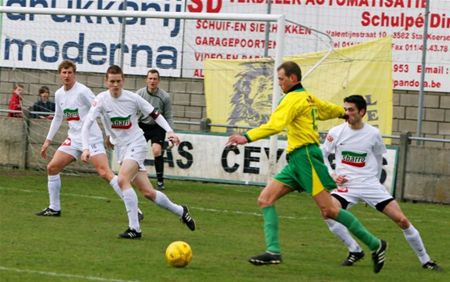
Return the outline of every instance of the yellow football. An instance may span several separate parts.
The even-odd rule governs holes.
[[[192,250],[189,244],[183,241],[173,241],[167,248],[165,253],[166,261],[167,261],[169,265],[176,267],[184,267],[188,265],[191,261],[192,259]]]

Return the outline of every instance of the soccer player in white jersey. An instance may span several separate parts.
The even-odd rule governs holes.
[[[330,130],[322,147],[325,162],[338,186],[332,193],[333,201],[345,209],[349,208],[361,201],[383,213],[394,221],[402,230],[405,238],[418,257],[424,269],[441,271],[441,268],[431,259],[426,250],[424,244],[418,231],[403,213],[398,204],[379,181],[382,167],[382,156],[386,149],[378,129],[362,121],[368,105],[361,95],[352,95],[344,99],[344,108],[348,118],[347,122],[335,127]],[[341,265],[350,266],[364,257],[364,253],[359,245],[351,236],[345,226],[331,219],[327,219],[326,222],[329,228],[336,236],[342,240],[349,250],[349,255]],[[333,172],[328,157],[331,153],[335,153],[335,169]]]
[[[143,115],[152,117],[158,125],[162,127],[167,133],[169,140],[175,144],[180,144],[179,139],[163,116],[158,113],[151,104],[135,93],[123,89],[124,81],[124,76],[120,66],[112,65],[107,69],[105,81],[108,90],[98,94],[92,105],[82,129],[82,137],[83,149],[82,160],[87,162],[95,151],[89,146],[90,130],[97,117],[102,116],[105,123],[105,129],[109,136],[107,142],[113,145],[119,162],[121,164],[118,175],[118,182],[123,194],[129,222],[129,226],[125,232],[119,235],[120,238],[131,239],[139,239],[142,235],[136,211],[138,202],[137,196],[131,184],[138,187],[145,197],[160,206],[179,216],[184,224],[191,230],[195,231],[195,223],[190,215],[187,207],[173,203],[165,194],[153,188],[148,178],[144,163],[147,154],[148,148],[142,129],[138,126],[139,112]]]
[[[67,120],[69,127],[66,139],[57,150],[47,166],[49,199],[50,203],[48,207],[37,213],[38,216],[61,216],[61,210],[60,198],[61,184],[60,172],[68,165],[79,158],[82,153],[81,131],[83,122],[95,97],[92,91],[84,85],[76,81],[76,66],[72,61],[63,60],[58,67],[58,72],[63,85],[55,94],[55,114],[50,126],[46,139],[41,148],[40,154],[45,160],[47,156],[47,149],[61,125],[63,119]],[[117,181],[118,177],[111,171],[103,144],[103,137],[100,128],[96,122],[90,131],[89,145],[92,153],[91,161],[99,175],[109,183],[120,198],[124,198]],[[139,209],[139,218],[143,220],[143,215]]]

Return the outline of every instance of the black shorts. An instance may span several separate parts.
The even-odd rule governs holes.
[[[158,125],[156,124],[150,125],[142,123],[139,123],[139,127],[144,131],[144,136],[147,142],[151,140],[152,145],[154,143],[160,144],[162,147],[164,144],[166,133],[166,131]]]

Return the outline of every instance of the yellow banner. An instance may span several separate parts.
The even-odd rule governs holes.
[[[368,103],[368,107],[365,121],[379,128],[383,135],[392,135],[392,117],[393,107],[391,38],[383,38],[344,48],[336,49],[315,69],[302,81],[305,88],[310,92],[322,99],[330,101],[339,105],[343,104],[343,98],[350,95],[357,94],[364,96]],[[267,60],[219,60],[211,59],[205,61],[204,74],[207,115],[213,124],[234,125],[255,127],[267,121],[271,112],[273,67],[273,61]],[[284,60],[291,60],[297,62],[305,75],[327,52],[319,52],[294,56],[284,57]],[[342,120],[333,120],[319,123],[319,131],[325,131],[342,122]],[[212,128],[217,132],[224,132],[224,128]]]

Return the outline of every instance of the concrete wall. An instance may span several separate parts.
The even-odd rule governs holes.
[[[412,145],[409,149],[407,157],[406,173],[405,178],[405,187],[404,198],[408,200],[443,203],[450,204],[450,150],[439,148],[430,148]]]
[[[422,129],[423,137],[443,139],[450,139],[450,93],[443,93],[429,92],[424,94],[424,107]],[[410,131],[414,137],[415,136],[417,124],[418,108],[418,92],[408,91],[395,91],[393,99],[393,135],[398,135],[403,132]],[[445,144],[433,142],[426,142],[426,147],[431,147],[450,148],[450,143]]]

